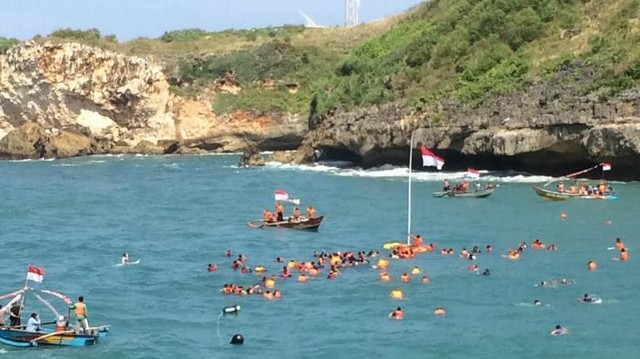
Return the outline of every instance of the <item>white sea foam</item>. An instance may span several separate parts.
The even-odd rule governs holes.
[[[389,165],[368,169],[354,168],[345,168],[351,163],[345,162],[323,162],[313,165],[300,165],[284,164],[277,162],[267,162],[265,167],[287,170],[291,170],[321,172],[347,177],[383,178],[390,179],[406,180],[409,173],[408,168],[404,167],[397,167]],[[554,177],[519,174],[504,174],[483,170],[484,175],[480,177],[479,181],[488,182],[486,181],[509,183],[543,183],[553,180]],[[432,172],[412,171],[412,181],[421,182],[441,182],[446,179],[454,181],[465,179],[476,181],[467,176],[467,171],[455,172]]]

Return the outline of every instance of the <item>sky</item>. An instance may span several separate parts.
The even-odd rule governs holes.
[[[319,25],[329,26],[344,25],[345,0],[91,0],[12,0],[3,5],[0,14],[0,36],[27,40],[38,34],[46,35],[60,28],[85,29],[96,28],[104,35],[115,34],[120,41],[130,40],[141,37],[159,38],[165,31],[192,28],[199,28],[210,31],[218,31],[228,29],[242,29],[289,25],[300,25],[306,23],[299,11],[303,11]],[[359,15],[360,22],[367,22],[403,12],[424,0],[361,0]]]

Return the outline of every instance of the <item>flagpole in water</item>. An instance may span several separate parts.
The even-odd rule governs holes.
[[[413,147],[414,135],[415,131],[412,131],[410,136],[409,163],[408,187],[408,209],[407,232],[407,245],[410,245],[411,233],[411,219],[412,197],[412,189],[411,185],[412,181],[411,182],[412,176],[412,159]]]

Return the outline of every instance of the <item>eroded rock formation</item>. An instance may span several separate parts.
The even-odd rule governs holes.
[[[244,113],[226,114],[219,116],[212,112],[210,98],[186,99],[173,95],[160,65],[146,59],[121,55],[108,51],[75,43],[60,44],[28,42],[12,48],[0,57],[0,140],[14,130],[24,134],[19,128],[28,123],[41,125],[42,131],[29,133],[43,134],[42,142],[53,143],[62,141],[60,137],[73,133],[87,138],[81,141],[63,140],[70,146],[64,151],[38,150],[34,153],[30,146],[10,148],[10,139],[0,143],[0,153],[7,158],[30,158],[38,155],[63,157],[99,153],[192,153],[204,150],[241,151],[248,142],[255,142],[263,150],[298,147],[307,129],[306,118],[286,114],[273,116],[264,114]],[[225,79],[213,81],[212,85],[215,91],[230,91],[228,87],[234,85],[234,91],[240,91],[238,84],[230,74]]]

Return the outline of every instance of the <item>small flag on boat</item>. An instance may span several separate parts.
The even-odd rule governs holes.
[[[469,177],[475,178],[479,178],[480,176],[480,171],[476,169],[472,168],[468,168],[466,175]]]
[[[275,193],[274,191],[275,196],[274,196],[276,201],[280,201],[292,203],[296,205],[300,205],[300,199],[290,199],[287,192],[283,190],[275,190]]]
[[[602,164],[601,162],[602,170],[603,171],[610,171],[611,169],[611,164],[609,163],[603,162]]]
[[[32,265],[29,265],[28,267],[27,278],[25,279],[40,283],[43,281],[44,271],[43,269]]]
[[[423,166],[426,166],[437,167],[438,170],[441,170],[445,162],[442,158],[436,155],[429,150],[424,146],[421,146],[420,148],[423,162]]]
[[[275,190],[275,200],[278,201],[285,201],[289,199],[288,194],[286,191],[282,190]]]

